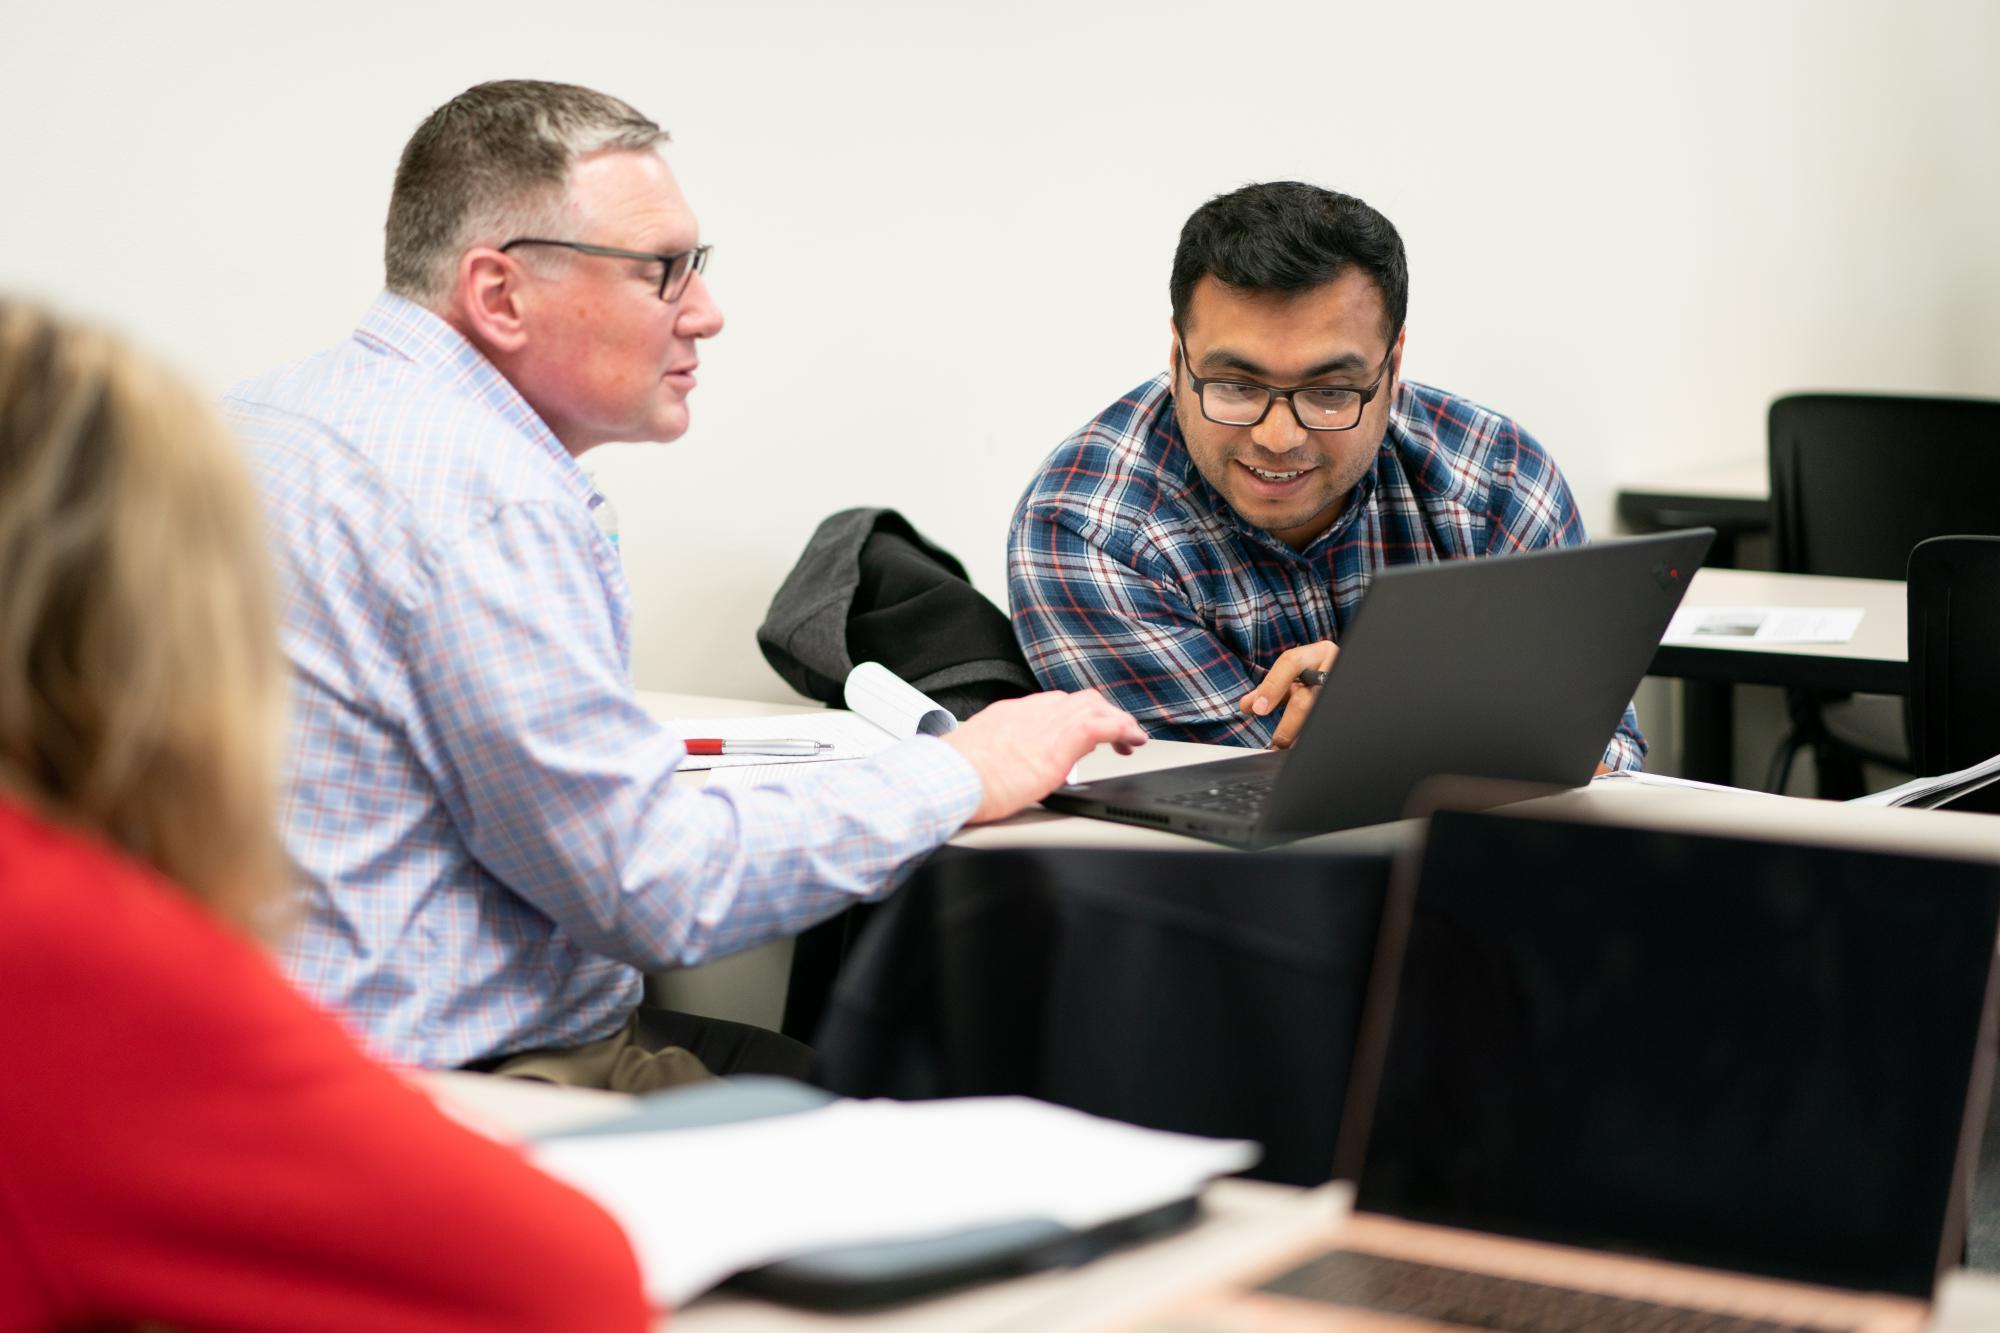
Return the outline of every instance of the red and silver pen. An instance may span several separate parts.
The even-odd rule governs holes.
[[[791,757],[813,756],[825,750],[834,748],[830,743],[814,739],[797,738],[720,739],[710,738],[694,738],[683,741],[690,756],[756,756]]]

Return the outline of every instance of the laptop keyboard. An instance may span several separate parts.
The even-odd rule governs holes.
[[[1585,1291],[1337,1248],[1264,1283],[1260,1291],[1465,1327],[1513,1333],[1768,1333],[1837,1333],[1853,1325],[1780,1323]]]
[[[1276,780],[1276,773],[1265,773],[1257,776],[1219,783],[1209,787],[1197,788],[1159,798],[1159,803],[1210,812],[1254,817],[1261,810]]]

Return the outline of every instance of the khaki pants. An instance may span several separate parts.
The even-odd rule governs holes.
[[[471,1066],[485,1072],[558,1084],[640,1094],[705,1081],[722,1074],[772,1074],[808,1080],[812,1069],[812,1049],[779,1034],[744,1024],[686,1014],[641,1004],[615,1033],[582,1046],[524,1052]]]

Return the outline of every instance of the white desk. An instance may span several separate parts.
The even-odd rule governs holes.
[[[649,998],[668,1007],[743,1021],[774,1029],[784,1028],[785,1007],[797,944],[790,937],[692,968],[658,975],[648,980]],[[965,829],[952,839],[952,845],[982,847],[1038,845],[1113,846],[1196,846],[1179,835],[1054,814],[1037,807],[1002,823]],[[770,716],[824,711],[814,703],[755,701],[641,690],[638,698],[653,716],[662,720],[713,717]],[[1119,756],[1106,746],[1084,759],[1078,771],[1085,778],[1205,761],[1233,751],[1221,747],[1153,740],[1130,756]],[[675,775],[676,784],[702,785],[709,772],[694,770]],[[804,975],[814,975],[813,961],[804,964]],[[808,958],[817,962],[820,957],[808,943]]]
[[[834,1329],[894,1333],[968,1329],[1083,1330],[1118,1326],[1266,1256],[1289,1249],[1341,1215],[1350,1196],[1340,1185],[1307,1192],[1242,1181],[1222,1181],[1205,1194],[1210,1216],[1189,1231],[1114,1253],[1079,1270],[1052,1272],[980,1286],[878,1314],[832,1316],[802,1312],[728,1293],[714,1293],[694,1303],[670,1325],[690,1333],[823,1333]],[[1858,807],[1676,789],[1597,784],[1535,801],[1537,812],[1556,817],[1596,817],[1709,831],[1784,836],[1862,847],[1948,851],[2000,862],[2000,842],[1991,816]],[[463,1075],[430,1076],[473,1123],[492,1132],[535,1132],[617,1113],[630,1103],[622,1097]],[[1203,846],[1167,833],[1036,813],[974,834],[1043,843],[1077,836],[1129,845]],[[1952,1333],[2000,1328],[2000,1276],[1959,1272],[1943,1285],[1937,1328]],[[652,695],[646,701],[662,716],[717,716],[786,711],[800,706]],[[1212,757],[1216,747],[1150,745],[1130,758],[1103,751],[1089,761],[1091,773]],[[1416,826],[1385,826],[1406,833]]]
[[[1902,581],[1846,578],[1703,567],[1695,575],[1682,605],[1700,609],[1755,606],[1858,607],[1865,612],[1853,640],[1837,644],[1761,644],[1720,640],[1700,645],[1662,645],[1648,674],[1730,683],[1766,684],[1839,691],[1907,694],[1907,587]]]
[[[1023,1333],[1081,1333],[1119,1326],[1269,1257],[1291,1249],[1338,1221],[1348,1210],[1352,1190],[1339,1182],[1309,1192],[1236,1179],[1215,1182],[1204,1194],[1205,1218],[1186,1231],[1113,1252],[1079,1269],[1051,1271],[972,1287],[872,1314],[826,1315],[797,1310],[723,1291],[703,1296],[660,1327],[681,1333],[829,1333],[830,1329],[876,1333],[959,1333],[963,1330],[1018,1330]],[[630,1108],[630,1097],[468,1074],[431,1074],[420,1079],[451,1113],[497,1137],[514,1138],[607,1118]],[[1937,1333],[1987,1333],[2000,1326],[2000,1275],[1957,1271],[1947,1276],[1940,1293]]]
[[[1864,614],[1853,641],[1843,644],[1748,644],[1661,645],[1648,674],[1682,679],[1686,709],[1683,770],[1689,778],[1726,783],[1733,781],[1734,685],[1755,684],[1843,692],[1908,693],[1906,585],[1899,581],[1839,578],[1705,567],[1697,572],[1683,603],[1689,607],[1775,606],[1862,607]]]
[[[1737,563],[1739,538],[1767,530],[1771,523],[1767,460],[1762,451],[1719,463],[1690,465],[1676,461],[1631,475],[1620,482],[1615,499],[1617,516],[1624,531],[1642,532],[1710,525],[1718,532],[1707,562],[1712,566],[1732,566]]]
[[[1015,1328],[1049,1333],[1100,1328],[1110,1319],[1136,1317],[1193,1275],[1216,1278],[1295,1243],[1345,1214],[1350,1192],[1340,1184],[1309,1191],[1251,1181],[1222,1180],[1204,1192],[1204,1218],[1187,1230],[1119,1250],[1079,1269],[1049,1271],[1006,1281],[978,1285],[870,1315],[821,1315],[719,1290],[704,1296],[661,1327],[700,1333],[867,1328],[873,1332]],[[418,1079],[449,1114],[484,1133],[508,1141],[616,1117],[637,1102],[629,1096],[462,1073],[418,1075]]]
[[[1714,462],[1692,464],[1677,460],[1629,473],[1618,484],[1618,496],[1643,498],[1660,502],[1727,502],[1742,505],[1769,504],[1769,470],[1767,457],[1761,449],[1756,453]]]
[[[1135,845],[1187,846],[1198,845],[1179,835],[1063,815],[1033,807],[1002,823],[968,828],[951,839],[952,845],[969,847]],[[1239,752],[1234,748],[1154,739],[1129,756],[1121,756],[1108,747],[1101,747],[1078,764],[1078,776],[1084,780],[1203,762]],[[641,691],[640,700],[657,719],[739,716],[763,716],[823,711],[815,705],[742,701],[709,697]],[[707,780],[705,770],[679,774],[675,780],[699,784]]]

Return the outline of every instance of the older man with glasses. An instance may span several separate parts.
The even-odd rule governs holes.
[[[1066,440],[1043,465],[1015,511],[1009,547],[1009,580],[1015,631],[1040,681],[1054,688],[1096,688],[1134,714],[1154,737],[1256,746],[1288,746],[1305,719],[1346,624],[1380,568],[1578,543],[1587,539],[1570,490],[1550,456],[1513,421],[1453,394],[1401,378],[1409,272],[1401,239],[1388,219],[1358,199],[1307,184],[1273,181],[1210,199],[1185,222],[1171,272],[1172,337],[1167,371],[1125,395]],[[1646,746],[1629,708],[1603,759],[1607,767],[1638,767]]]
[[[284,834],[304,900],[286,960],[295,980],[362,1029],[381,1053],[415,1066],[470,1067],[635,1090],[718,1072],[805,1072],[810,1052],[773,1034],[642,1006],[642,972],[698,962],[796,931],[887,888],[898,872],[968,822],[1002,817],[1047,793],[1090,748],[1143,742],[1135,722],[1094,694],[1045,694],[992,706],[945,739],[916,738],[859,763],[807,767],[759,789],[677,790],[670,780],[686,749],[643,711],[629,677],[630,596],[617,554],[592,517],[602,502],[576,458],[605,441],[671,441],[686,432],[701,346],[723,328],[696,219],[660,152],[665,133],[622,101],[576,86],[515,80],[474,87],[431,114],[403,150],[386,224],[386,287],[349,341],[231,391],[227,408],[250,451],[277,536],[286,593],[285,645],[294,667],[293,728]]]

